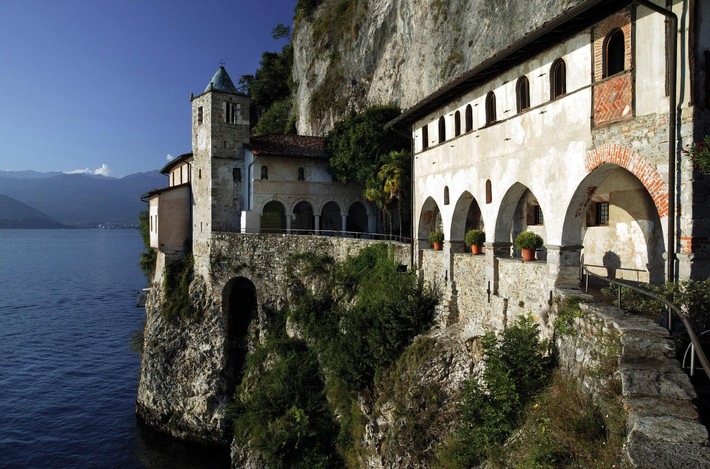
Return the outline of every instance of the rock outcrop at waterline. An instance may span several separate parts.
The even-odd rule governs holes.
[[[231,399],[227,392],[228,380],[223,372],[225,359],[226,322],[220,306],[212,299],[207,300],[203,283],[199,277],[190,287],[191,302],[200,312],[192,317],[181,317],[167,318],[160,312],[165,299],[162,288],[154,287],[147,300],[141,375],[138,389],[137,412],[140,418],[150,426],[181,440],[190,441],[206,445],[228,446],[230,438],[227,429],[226,408]]]

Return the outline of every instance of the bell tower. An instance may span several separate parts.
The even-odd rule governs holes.
[[[193,250],[196,256],[206,254],[211,232],[240,232],[241,211],[243,207],[242,182],[244,175],[244,144],[249,142],[250,133],[249,112],[250,99],[236,89],[224,66],[220,66],[201,95],[191,97],[192,109],[192,147],[193,157],[192,180],[193,202]]]

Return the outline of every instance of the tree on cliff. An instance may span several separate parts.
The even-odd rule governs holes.
[[[251,120],[254,125],[253,130],[254,134],[283,133],[295,133],[295,119],[293,115],[293,107],[291,69],[293,64],[293,49],[290,41],[283,47],[281,52],[263,52],[259,67],[254,75],[248,74],[241,77],[239,81],[240,90],[249,96],[252,100],[251,111]],[[272,35],[276,40],[290,37],[291,28],[280,23],[272,31]]]
[[[409,226],[402,218],[402,207],[407,191],[410,169],[409,139],[389,129],[385,129],[385,125],[400,114],[400,109],[395,106],[379,106],[370,108],[361,113],[353,115],[337,123],[326,137],[326,150],[330,156],[330,169],[333,175],[342,182],[355,181],[365,186],[363,197],[375,203],[383,212],[384,225],[389,225],[390,234],[393,226],[391,204],[396,203],[399,220],[400,236],[402,232],[402,226]]]

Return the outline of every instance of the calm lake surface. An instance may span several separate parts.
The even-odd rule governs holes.
[[[136,262],[143,247],[139,233],[133,230],[0,230],[0,468],[212,468],[225,466],[225,455],[178,443],[142,427],[135,418],[135,401],[141,358],[129,349],[131,337],[142,328],[146,311],[135,306],[136,291],[145,286],[145,279]]]

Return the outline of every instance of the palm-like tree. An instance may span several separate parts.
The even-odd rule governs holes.
[[[399,220],[399,235],[401,238],[402,232],[402,201],[404,193],[404,189],[408,183],[409,177],[410,153],[404,149],[399,151],[393,151],[381,158],[382,163],[377,176],[382,188],[382,192],[386,195],[385,208],[396,200]],[[390,224],[390,235],[391,233],[391,222]]]

